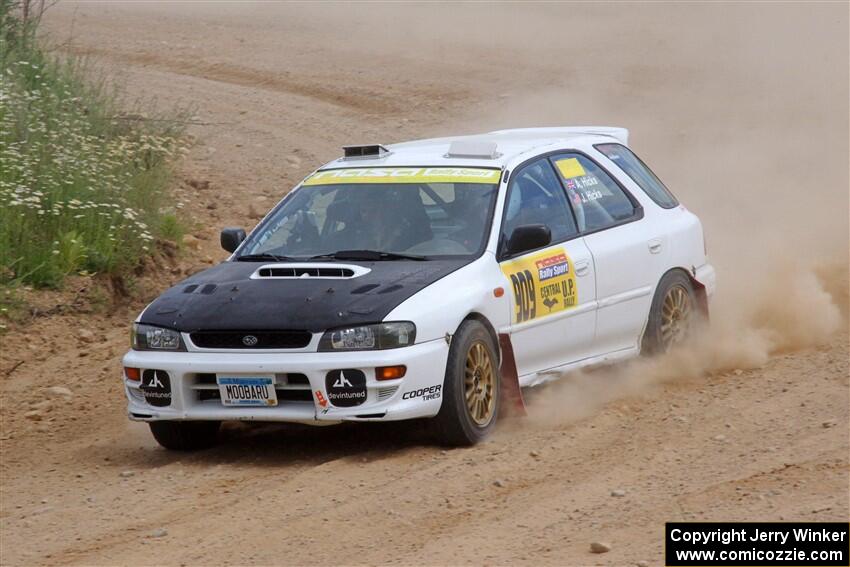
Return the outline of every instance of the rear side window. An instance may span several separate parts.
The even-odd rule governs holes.
[[[579,230],[583,232],[593,232],[623,223],[633,218],[637,211],[632,201],[615,180],[592,160],[581,154],[573,153],[566,153],[554,156],[551,159],[562,180],[574,212]]]
[[[599,144],[594,147],[615,163],[621,169],[657,204],[663,208],[669,209],[678,205],[678,201],[651,170],[632,152],[626,147],[620,144]]]

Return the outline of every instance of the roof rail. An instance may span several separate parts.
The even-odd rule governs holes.
[[[392,152],[382,145],[378,144],[370,144],[368,145],[357,145],[343,146],[344,155],[342,159],[365,159],[382,158],[387,156]]]

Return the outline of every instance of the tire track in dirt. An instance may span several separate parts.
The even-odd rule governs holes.
[[[152,53],[132,53],[92,47],[71,46],[66,51],[77,56],[104,58],[135,66],[156,68],[167,72],[250,88],[291,94],[323,102],[350,111],[365,112],[377,115],[389,116],[401,114],[409,108],[407,100],[413,93],[395,92],[390,96],[382,93],[387,90],[378,86],[371,88],[360,86],[364,82],[345,76],[320,78],[297,75],[285,70],[266,71],[222,62],[211,62],[200,59],[193,61]],[[465,94],[458,89],[441,88],[439,94],[421,86],[416,89],[416,98],[427,99],[430,94],[449,101],[461,99]]]

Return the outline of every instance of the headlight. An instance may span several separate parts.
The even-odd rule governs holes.
[[[144,324],[134,323],[131,332],[131,347],[135,350],[160,350],[185,351],[186,349],[179,332],[170,329],[162,328]]]
[[[377,350],[397,348],[411,345],[415,342],[416,326],[411,322],[391,322],[332,330],[325,332],[319,344],[319,351],[360,350]]]

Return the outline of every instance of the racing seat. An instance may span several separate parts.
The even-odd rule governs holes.
[[[329,250],[334,250],[350,248],[350,236],[356,229],[359,223],[359,211],[357,207],[352,205],[348,199],[338,199],[327,206],[325,220],[321,232],[321,239],[323,247]]]
[[[322,237],[327,237],[332,234],[337,233],[342,228],[338,225],[348,226],[352,220],[353,210],[349,203],[343,201],[337,200],[327,205],[325,222],[322,228]]]
[[[402,230],[392,244],[394,249],[401,251],[406,250],[418,244],[431,240],[433,236],[430,219],[419,195],[419,191],[401,189],[395,191],[387,203],[388,207],[389,218],[397,219]]]

